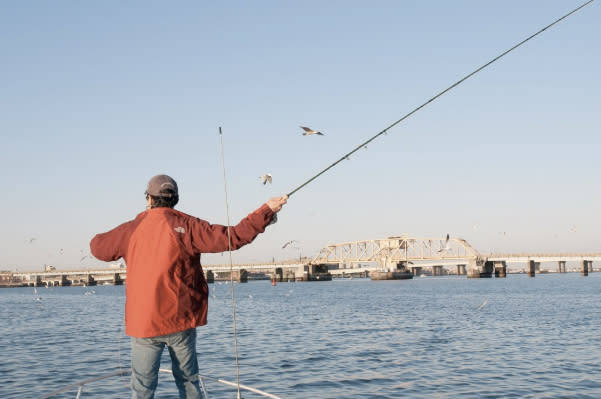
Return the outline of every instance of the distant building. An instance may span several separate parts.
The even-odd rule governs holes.
[[[116,263],[114,263],[109,265],[109,268],[119,269],[121,268],[125,268],[125,267],[124,263],[120,262]]]
[[[51,271],[55,271],[56,269],[56,267],[49,265],[45,265],[44,270],[44,271],[48,272]]]

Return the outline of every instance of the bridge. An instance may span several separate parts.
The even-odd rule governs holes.
[[[203,265],[207,280],[235,278],[240,281],[245,281],[249,278],[275,278],[280,281],[299,281],[326,280],[334,276],[368,276],[374,272],[410,271],[415,275],[421,274],[425,268],[431,268],[432,275],[443,275],[443,268],[455,268],[456,274],[474,278],[495,276],[504,277],[507,272],[507,264],[522,264],[522,270],[532,277],[540,270],[540,262],[557,262],[557,272],[566,273],[566,262],[578,262],[582,276],[594,271],[592,265],[593,261],[601,261],[601,253],[551,253],[493,254],[486,256],[482,255],[465,240],[461,238],[412,237],[405,235],[379,239],[356,241],[326,245],[314,257],[280,262],[251,263],[230,265],[226,264]],[[0,272],[0,285],[8,286],[13,285],[76,285],[121,284],[126,280],[127,272],[126,268],[113,267],[104,269],[54,270],[39,272]]]
[[[344,265],[344,269],[330,272],[337,273],[348,273],[355,269],[363,271],[410,269],[417,275],[426,267],[432,267],[432,275],[440,275],[443,267],[456,267],[457,275],[466,274],[470,277],[490,277],[494,272],[496,276],[505,276],[507,272],[507,264],[521,264],[525,272],[534,277],[542,262],[557,262],[559,272],[566,272],[566,262],[579,262],[581,271],[585,275],[593,271],[591,262],[601,260],[601,253],[566,253],[546,254],[542,253],[524,254],[506,254],[482,255],[465,240],[461,238],[434,238],[430,237],[420,238],[405,235],[372,240],[357,241],[327,245],[310,262],[314,264],[333,264]]]
[[[13,272],[0,272],[0,286],[90,286],[102,284],[122,285],[126,279],[126,268],[121,268],[84,269],[72,270],[57,270]]]

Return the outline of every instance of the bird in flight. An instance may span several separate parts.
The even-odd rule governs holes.
[[[303,136],[308,135],[321,135],[323,136],[324,134],[318,131],[316,131],[308,127],[300,126],[305,132],[302,134]]]
[[[261,176],[260,177],[262,184],[265,185],[268,181],[271,185],[272,181],[272,175],[269,173],[268,173]]]
[[[485,307],[487,303],[487,299],[485,299],[483,303],[478,307],[478,310],[480,310]]]
[[[295,240],[293,240],[286,242],[282,247],[282,249],[286,248],[287,246],[292,244],[298,241]]]
[[[446,235],[446,239],[443,246],[442,240],[441,243],[441,248],[436,252],[442,252],[447,251],[450,249],[449,242],[449,234]]]

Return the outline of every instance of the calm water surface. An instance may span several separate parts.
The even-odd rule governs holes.
[[[534,278],[512,274],[507,279],[419,278],[409,281],[374,281],[359,279],[309,283],[280,283],[273,288],[267,280],[235,285],[237,326],[241,383],[287,398],[336,398],[601,398],[601,272],[585,277],[574,274],[538,275]],[[41,301],[36,301],[32,288],[0,289],[0,304],[3,316],[0,332],[0,398],[33,398],[72,383],[129,367],[130,355],[129,339],[123,332],[124,287],[103,286],[99,287],[38,288]],[[199,362],[202,374],[236,381],[230,284],[211,284],[209,324],[198,329]],[[128,398],[128,377],[115,377],[106,383],[89,385],[82,398]],[[177,398],[174,383],[169,375],[161,375],[157,398]],[[209,398],[235,398],[235,392],[208,381]],[[161,366],[171,369],[166,351]],[[243,393],[245,399],[258,397],[251,393]],[[74,391],[60,398],[76,398]]]

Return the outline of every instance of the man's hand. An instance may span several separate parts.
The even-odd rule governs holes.
[[[288,196],[286,195],[285,195],[281,197],[274,197],[270,199],[266,202],[267,204],[273,212],[279,212],[284,204],[286,204]]]

